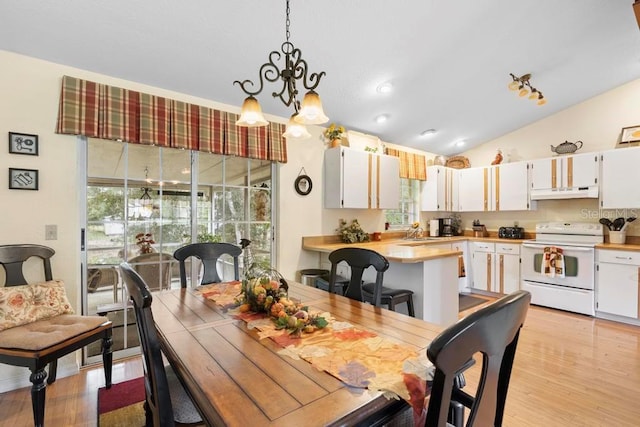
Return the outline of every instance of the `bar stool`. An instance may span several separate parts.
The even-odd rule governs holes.
[[[336,278],[333,292],[343,296],[349,283],[349,279],[338,275]],[[315,287],[322,290],[329,291],[330,283],[330,275],[322,275],[324,276],[315,279]]]
[[[406,303],[407,305],[408,316],[415,317],[413,302],[413,291],[405,289],[395,289],[382,286],[381,297],[381,304],[387,305],[390,311],[396,311],[395,308],[396,304]],[[375,287],[375,283],[365,283],[362,288],[364,300],[369,301],[373,300],[373,295]]]

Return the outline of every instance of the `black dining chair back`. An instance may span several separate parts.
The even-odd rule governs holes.
[[[120,263],[120,269],[122,278],[127,288],[129,296],[133,304],[141,348],[144,372],[146,400],[145,407],[147,426],[175,426],[176,414],[182,409],[175,407],[176,401],[173,394],[184,393],[179,382],[172,381],[169,374],[165,369],[160,345],[151,308],[152,296],[148,286],[140,275],[127,263]],[[200,418],[190,400],[181,399],[182,404],[190,405],[187,411],[195,412],[195,417]]]
[[[442,427],[447,425],[451,402],[458,402],[470,409],[466,426],[501,426],[511,373],[520,331],[525,319],[531,299],[530,293],[526,291],[516,291],[469,315],[443,331],[432,341],[427,350],[427,356],[435,366],[435,370],[427,414],[426,427]],[[472,396],[458,388],[455,383],[457,375],[469,366],[469,360],[478,353],[481,355],[481,372],[476,394]],[[464,421],[460,419],[449,420],[454,426],[462,426]]]
[[[374,251],[361,248],[342,248],[334,251],[329,254],[329,259],[331,263],[331,269],[329,283],[329,291],[335,293],[335,285],[337,277],[337,267],[339,263],[346,262],[349,266],[351,270],[351,276],[344,295],[352,299],[360,301],[364,301],[364,296],[362,288],[362,279],[364,271],[371,266],[376,270],[376,279],[373,291],[372,304],[379,307],[381,303],[381,296],[384,273],[389,267],[389,263],[385,257]]]
[[[47,281],[52,280],[52,276],[51,263],[50,258],[56,253],[53,249],[45,246],[29,244],[18,244],[14,245],[6,245],[0,246],[0,264],[4,268],[6,276],[5,281],[5,286],[14,286],[28,284],[23,273],[23,265],[29,258],[34,257],[40,258],[43,264],[44,278]]]
[[[196,243],[187,245],[176,250],[173,255],[175,259],[179,261],[181,287],[186,289],[187,285],[186,267],[185,262],[188,258],[193,257],[199,258],[203,265],[203,275],[200,284],[218,283],[223,280],[219,275],[217,269],[217,264],[220,257],[227,254],[233,258],[234,268],[234,280],[239,280],[239,257],[242,253],[242,249],[234,244],[226,243]]]

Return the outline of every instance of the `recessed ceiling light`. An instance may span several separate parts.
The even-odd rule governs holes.
[[[390,82],[384,82],[377,86],[376,90],[378,93],[382,93],[384,94],[392,92],[393,86]]]
[[[431,136],[437,133],[437,130],[432,128],[430,129],[425,130],[420,133],[420,136],[425,137]]]
[[[389,115],[387,114],[381,114],[375,118],[375,122],[379,124],[386,122],[389,118]]]
[[[455,145],[459,147],[464,146],[465,144],[465,140],[459,140],[455,142]]]

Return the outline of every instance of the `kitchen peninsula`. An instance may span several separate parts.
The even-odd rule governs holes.
[[[443,239],[435,241],[430,240],[418,241],[395,239],[371,242],[349,244],[340,242],[337,236],[315,236],[302,238],[302,246],[304,250],[319,252],[319,265],[324,267],[328,265],[327,254],[337,249],[345,247],[355,247],[373,250],[383,255],[388,259],[390,266],[385,274],[384,283],[386,287],[394,288],[409,289],[414,292],[414,303],[416,317],[431,322],[446,326],[456,322],[458,318],[458,257],[463,253],[455,250],[430,247],[430,244],[443,243]],[[373,277],[368,277],[365,271],[365,280],[373,281]]]

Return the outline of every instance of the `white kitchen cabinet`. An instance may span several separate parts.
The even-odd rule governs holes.
[[[398,157],[377,154],[346,147],[337,147],[325,150],[324,167],[324,200],[325,208],[393,209],[398,209],[400,191],[399,162]]]
[[[535,209],[535,204],[531,204],[529,200],[528,175],[528,166],[526,162],[517,162],[500,165],[476,168],[461,169],[458,176],[459,198],[459,211],[464,212],[491,211],[506,211]]]
[[[602,172],[601,181],[601,194],[600,203],[602,208],[640,208],[640,186],[632,176],[637,173],[638,166],[640,165],[640,147],[631,147],[627,148],[607,151],[601,153]]]
[[[534,160],[530,162],[531,172],[531,200],[550,199],[587,198],[598,198],[599,158],[597,153],[579,154]]]
[[[596,289],[596,316],[601,317],[609,317],[606,315],[622,316],[622,318],[615,318],[614,320],[628,321],[637,325],[640,318],[640,252],[612,250],[597,250]]]
[[[472,255],[472,270],[471,274],[472,280],[472,288],[477,290],[502,294],[507,294],[515,291],[519,289],[520,276],[520,245],[513,243],[501,243],[481,242],[476,241],[470,242]]]
[[[491,200],[493,199],[492,189],[491,170],[489,167],[478,167],[474,168],[459,169],[458,174],[459,208],[459,212],[468,212],[487,211],[492,210]]]
[[[495,243],[486,242],[472,241],[470,243],[472,276],[471,288],[482,291],[491,292],[496,292],[494,268]]]
[[[454,212],[458,211],[458,170],[441,166],[431,166],[427,168],[427,180],[422,182],[421,195],[421,211],[443,211]]]
[[[508,243],[496,243],[495,258],[496,284],[497,292],[504,294],[509,294],[520,289],[520,244]]]

